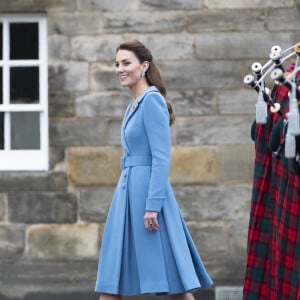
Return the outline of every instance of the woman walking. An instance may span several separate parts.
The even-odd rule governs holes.
[[[122,172],[116,188],[108,214],[101,245],[98,272],[95,291],[100,293],[100,300],[115,300],[120,299],[124,296],[151,293],[161,295],[168,294],[173,300],[191,300],[195,298],[189,291],[209,286],[212,282],[204,267],[178,206],[168,179],[170,165],[171,151],[170,126],[175,119],[171,105],[166,99],[166,89],[162,81],[160,73],[149,50],[141,42],[135,40],[122,43],[117,49],[116,56],[116,74],[122,86],[130,89],[132,97],[124,116],[121,131],[121,139],[123,150],[121,161]]]

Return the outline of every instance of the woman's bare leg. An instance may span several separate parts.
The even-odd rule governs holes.
[[[186,293],[178,294],[170,295],[170,299],[175,300],[195,300],[193,295],[191,293],[187,292]]]
[[[99,300],[122,300],[122,296],[118,295],[105,294],[101,294],[99,298]]]

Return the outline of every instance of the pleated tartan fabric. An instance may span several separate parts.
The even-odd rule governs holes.
[[[300,198],[298,193],[299,183],[299,176],[293,168],[293,159],[286,159],[284,155],[284,136],[283,121],[289,108],[289,102],[288,89],[283,86],[275,86],[272,92],[272,99],[281,104],[282,118],[277,114],[269,115],[267,124],[257,124],[255,132],[255,150],[254,173],[248,239],[246,267],[243,295],[243,300],[292,300],[300,299],[299,277],[300,265]],[[282,144],[279,148],[278,155],[274,155],[269,148],[270,136],[275,137]]]
[[[269,277],[270,281],[270,299],[283,300],[293,300],[299,299],[300,291],[300,279],[299,275],[300,267],[299,263],[300,247],[300,197],[298,192],[299,186],[299,174],[296,173],[294,167],[294,159],[286,159],[282,148],[279,162],[275,162],[272,172],[276,178],[275,185],[272,187],[273,203],[274,210],[272,222],[272,247],[270,265],[271,263],[271,273]],[[281,105],[285,119],[289,109],[289,101],[288,90],[284,87],[278,86],[276,90],[275,98]],[[281,129],[280,136],[281,143],[284,139],[284,130]],[[291,71],[294,66],[289,66],[287,71]],[[296,77],[299,78],[299,73]]]
[[[293,160],[284,158],[284,147],[281,147],[281,151],[279,151],[279,157],[273,159],[272,168],[273,179],[271,188],[272,200],[272,232],[271,247],[269,265],[270,274],[268,274],[269,299],[280,300],[288,300],[299,299],[297,294],[299,289],[297,259],[296,250],[299,245],[299,237],[297,238],[299,230],[295,217],[296,214],[299,220],[300,214],[300,206],[296,205],[299,201],[298,190],[298,177],[293,168]],[[289,108],[289,103],[288,90],[284,87],[278,86],[275,91],[275,98],[277,102],[281,104],[281,109],[285,119]],[[284,131],[283,126],[278,123],[274,126],[273,131],[275,130],[275,126],[280,125],[281,130],[274,134],[279,135],[279,139],[282,145],[284,142]],[[277,122],[283,121],[279,119]]]
[[[282,180],[280,181],[286,180],[282,186],[280,186],[279,198],[278,202],[281,207],[278,216],[277,231],[276,249],[276,256],[275,265],[276,271],[275,275],[276,283],[275,289],[276,293],[276,299],[281,300],[299,299],[297,296],[299,292],[300,288],[299,274],[300,268],[299,262],[300,248],[300,201],[298,192],[299,180],[293,169],[292,160],[283,159],[282,164]],[[275,296],[275,291],[271,293]]]
[[[272,216],[271,203],[272,199],[270,194],[272,177],[272,153],[268,147],[269,138],[273,123],[272,116],[269,114],[267,124],[255,124],[255,150],[254,173],[249,224],[246,267],[244,283],[243,300],[269,299],[269,292],[268,283],[269,255],[271,248],[272,226],[271,222]]]

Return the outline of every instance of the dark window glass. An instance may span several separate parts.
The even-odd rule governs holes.
[[[1,22],[0,24],[0,60],[4,59],[3,58],[3,26]]]
[[[29,150],[40,149],[40,112],[11,112],[11,149],[16,150]]]
[[[1,66],[0,69],[0,104],[3,104],[3,74]]]
[[[4,149],[4,112],[0,112],[0,149]]]
[[[27,104],[38,103],[39,101],[39,67],[12,67],[10,70],[10,102],[14,104],[19,104],[23,103]]]
[[[10,59],[38,59],[38,23],[10,23]]]

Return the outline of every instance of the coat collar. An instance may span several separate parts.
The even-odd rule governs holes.
[[[139,104],[145,97],[148,93],[153,92],[158,92],[158,90],[155,86],[151,86],[143,92],[142,95],[140,95],[136,102],[135,110],[138,106],[139,106]]]
[[[132,110],[131,108],[133,101],[134,100],[131,100],[126,112],[125,117],[124,124],[124,128],[125,128],[129,120],[134,114],[137,110],[141,102],[142,102],[146,95],[152,92],[159,92],[157,88],[155,86],[151,86],[143,92],[142,95],[140,95],[136,102],[136,104],[134,108]]]

